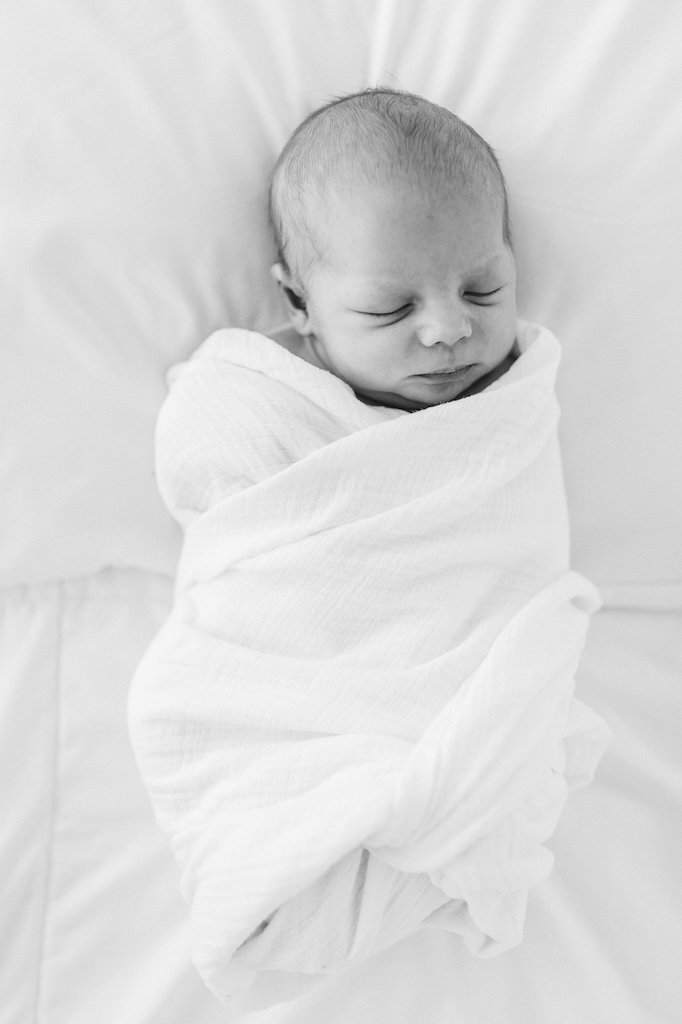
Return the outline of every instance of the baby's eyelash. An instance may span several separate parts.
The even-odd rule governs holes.
[[[393,317],[398,317],[402,314],[405,315],[410,308],[410,304],[408,303],[396,309],[384,312],[377,312],[366,310],[357,310],[358,314],[379,319]],[[483,300],[493,297],[505,287],[501,286],[486,292],[467,291],[464,293],[465,297],[475,300]]]
[[[476,298],[486,298],[491,297],[503,289],[499,287],[487,292],[481,292],[467,291],[465,294],[468,296]]]
[[[409,307],[405,305],[391,311],[384,312],[360,311],[365,315],[378,318],[394,316],[406,311]]]
[[[375,318],[386,318],[399,315],[406,312],[409,308],[409,303],[396,309],[384,312],[377,312],[365,310],[356,311],[363,315]],[[494,296],[503,289],[504,285],[485,292],[467,291],[463,294],[469,298],[476,300],[486,299]]]

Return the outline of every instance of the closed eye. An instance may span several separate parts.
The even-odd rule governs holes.
[[[362,315],[378,318],[384,318],[397,316],[401,314],[406,314],[410,307],[409,303],[394,310],[385,312],[361,311],[360,310],[356,311]]]
[[[500,292],[504,286],[501,286],[491,291],[485,292],[479,292],[469,291],[465,293],[466,297],[475,301],[490,298]]]

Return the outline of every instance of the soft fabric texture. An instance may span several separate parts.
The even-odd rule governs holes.
[[[527,891],[547,876],[553,859],[543,844],[554,830],[568,790],[589,781],[608,735],[602,721],[572,696],[574,675],[597,596],[592,584],[569,569],[567,521],[556,432],[558,412],[554,389],[560,347],[548,330],[520,323],[520,358],[483,393],[414,413],[364,405],[346,384],[251,331],[217,331],[179,371],[159,421],[157,447],[160,490],[185,532],[173,612],[138,668],[131,694],[132,734],[142,774],[183,871],[183,891],[192,908],[193,958],[213,992],[248,1010],[295,998],[325,975],[354,965],[425,926],[460,933],[471,952],[487,957],[521,941]]]

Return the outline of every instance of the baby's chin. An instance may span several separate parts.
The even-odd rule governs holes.
[[[415,392],[407,394],[398,392],[365,391],[355,390],[356,397],[365,404],[398,409],[411,412],[417,411],[452,401],[461,396],[462,386],[455,389],[451,386],[448,390],[456,393],[442,393],[438,395],[431,393],[419,393]]]
[[[412,412],[451,402],[471,392],[480,378],[487,378],[487,374],[480,372],[477,378],[473,373],[458,379],[430,379],[416,378],[408,380],[400,391],[355,390],[356,396],[367,404],[399,409]]]

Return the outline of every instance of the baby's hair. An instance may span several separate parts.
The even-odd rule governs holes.
[[[302,289],[306,274],[321,255],[317,248],[314,230],[308,219],[310,192],[322,198],[328,184],[358,174],[366,181],[382,183],[401,176],[425,178],[430,181],[463,183],[480,182],[493,194],[501,198],[504,243],[512,247],[507,190],[503,174],[493,149],[476,131],[454,113],[415,94],[388,88],[370,88],[359,92],[338,97],[314,111],[299,125],[284,147],[273,170],[269,193],[269,213],[279,260]]]

